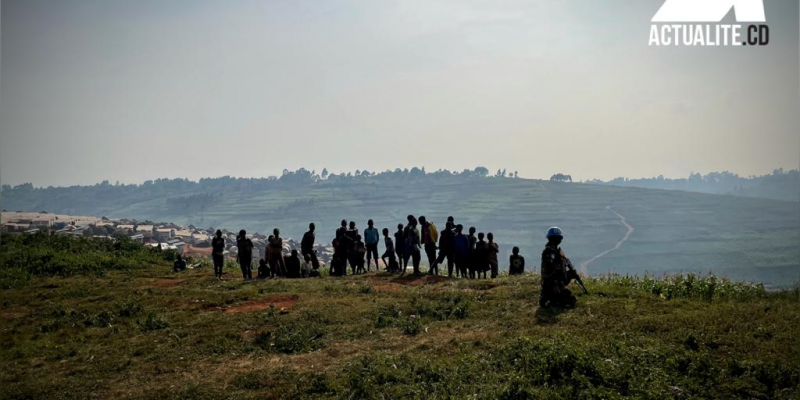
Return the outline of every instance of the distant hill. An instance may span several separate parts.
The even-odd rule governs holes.
[[[688,178],[674,179],[665,178],[662,176],[650,178],[632,179],[620,177],[609,181],[592,180],[587,183],[619,186],[674,190],[682,190],[701,193],[722,194],[800,202],[800,170],[785,171],[781,169],[775,169],[771,175],[743,177],[727,171],[721,172],[714,172],[703,175],[697,173],[691,174]]]
[[[627,274],[712,271],[736,279],[764,282],[774,286],[790,286],[800,279],[800,216],[797,202],[590,184],[568,183],[490,176],[476,169],[459,174],[417,171],[397,171],[392,173],[320,176],[304,170],[285,173],[282,178],[246,179],[226,177],[193,181],[178,179],[149,181],[141,185],[113,185],[106,182],[97,185],[56,188],[35,188],[30,185],[3,188],[1,206],[8,210],[38,211],[174,222],[185,225],[265,232],[280,226],[284,237],[300,237],[311,220],[318,226],[318,242],[329,242],[341,219],[355,220],[361,230],[371,217],[379,228],[387,227],[393,231],[398,223],[405,223],[406,214],[425,215],[442,229],[448,214],[467,227],[476,226],[480,232],[493,232],[500,246],[503,268],[513,246],[519,246],[531,265],[537,265],[546,229],[554,224],[566,230],[565,251],[589,273],[617,272]],[[619,244],[629,230],[621,218],[633,229],[625,242]]]

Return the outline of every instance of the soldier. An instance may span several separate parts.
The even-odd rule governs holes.
[[[319,262],[316,255],[316,251],[313,249],[315,241],[315,226],[314,222],[309,224],[309,229],[304,235],[301,241],[301,253],[304,259],[309,258],[311,265],[315,270],[319,268]]]
[[[523,275],[524,273],[525,260],[523,256],[519,255],[519,251],[520,251],[519,247],[514,246],[512,250],[512,254],[509,259],[509,275]]]
[[[224,264],[224,260],[225,240],[222,236],[222,231],[217,229],[215,237],[212,240],[212,256],[214,267],[215,275],[217,279],[221,279]]]
[[[576,302],[576,298],[566,286],[569,282],[566,264],[569,260],[559,246],[563,239],[563,234],[561,229],[557,227],[552,227],[547,230],[546,237],[548,241],[542,253],[541,270],[542,285],[541,296],[539,302],[540,307],[545,307],[549,304],[555,306],[570,307],[574,307]]]
[[[366,270],[370,272],[370,262],[371,258],[375,260],[376,271],[380,270],[379,269],[378,260],[378,243],[380,238],[378,230],[374,227],[374,223],[372,219],[369,219],[367,225],[368,223],[368,228],[364,232],[364,241],[366,248]]]
[[[246,235],[246,231],[243,229],[239,231],[237,239],[237,248],[238,246],[237,260],[243,275],[244,280],[252,280],[252,257],[253,243]]]

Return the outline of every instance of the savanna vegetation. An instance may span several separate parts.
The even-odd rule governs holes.
[[[206,266],[174,274],[161,255],[144,249],[91,248],[95,245],[71,238],[47,244],[62,249],[72,240],[87,260],[106,251],[113,261],[96,268],[83,267],[95,263],[76,259],[75,268],[20,263],[20,251],[28,249],[37,254],[48,250],[42,238],[20,236],[3,242],[3,269],[28,270],[29,278],[1,291],[0,326],[0,399],[201,399],[312,398],[389,399],[405,398],[546,399],[732,399],[794,399],[800,397],[800,292],[796,289],[769,293],[760,285],[731,282],[714,276],[678,275],[660,278],[611,275],[584,279],[591,294],[579,295],[576,309],[538,309],[539,281],[537,274],[488,280],[453,280],[442,277],[415,278],[381,274],[296,280],[283,279],[243,282],[232,267],[220,282]]]

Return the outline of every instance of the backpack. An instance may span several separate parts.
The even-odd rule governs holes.
[[[437,243],[439,238],[439,234],[437,228],[434,224],[433,222],[429,222],[428,228],[429,230],[430,239],[433,244]]]

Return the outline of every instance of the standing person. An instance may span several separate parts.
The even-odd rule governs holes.
[[[489,268],[488,260],[489,254],[488,244],[484,239],[484,232],[479,232],[477,238],[478,238],[475,249],[473,253],[473,261],[475,265],[474,269],[479,279],[482,272],[484,280],[486,277],[486,273]]]
[[[364,241],[366,248],[366,270],[370,272],[370,261],[371,255],[375,262],[376,268],[376,272],[379,271],[378,256],[378,244],[380,237],[378,230],[373,227],[374,223],[372,219],[367,221],[368,227],[364,232]]]
[[[356,235],[356,238],[354,246],[355,261],[356,267],[356,271],[354,271],[354,274],[366,272],[364,267],[365,261],[366,248],[365,244],[362,240],[361,235]]]
[[[459,270],[462,277],[466,278],[468,268],[472,268],[470,259],[471,251],[469,238],[463,234],[463,225],[460,224],[455,227],[455,234],[453,238],[453,243],[454,257],[456,268]]]
[[[399,270],[395,256],[395,247],[391,237],[390,237],[388,228],[384,228],[382,231],[384,237],[384,241],[386,250],[381,257],[387,272],[393,273]]]
[[[488,254],[488,264],[491,270],[491,278],[493,279],[497,278],[499,274],[498,255],[499,251],[499,247],[497,243],[493,241],[493,235],[490,231],[487,235],[488,244],[487,242]]]
[[[274,228],[273,232],[273,236],[268,245],[272,247],[273,254],[274,258],[275,269],[277,270],[279,276],[287,276],[287,271],[286,266],[283,255],[283,241],[280,236],[280,232],[278,228]]]
[[[330,269],[330,276],[342,276],[346,275],[346,267],[347,259],[345,247],[341,243],[339,238],[334,238],[332,244],[334,249],[334,253],[332,259]],[[345,240],[343,238],[340,240]]]
[[[524,275],[525,260],[523,256],[519,255],[520,248],[515,246],[512,250],[512,254],[509,259],[509,275]]]
[[[406,260],[411,259],[415,276],[420,276],[421,274],[419,267],[421,259],[421,246],[420,233],[417,219],[412,215],[407,216],[408,224],[405,229],[405,233],[406,251],[405,256]]]
[[[355,221],[350,221],[349,226],[345,234],[347,241],[348,260],[352,270],[355,272],[358,266],[358,258],[356,252],[356,238],[359,234]]]
[[[397,230],[394,234],[395,242],[395,249],[398,259],[398,266],[402,275],[405,273],[407,267],[407,263],[405,260],[405,249],[404,228],[403,224],[397,224]]]
[[[337,240],[338,245],[334,247],[335,253],[338,248],[339,254],[343,259],[346,265],[349,259],[349,254],[350,244],[348,240],[347,233],[347,220],[343,219],[341,222],[341,226],[336,230],[335,237]]]
[[[239,231],[237,239],[237,248],[238,246],[237,260],[243,275],[243,280],[248,280],[252,279],[252,259],[253,243],[246,235],[246,231],[243,229]]]
[[[561,229],[557,227],[550,227],[546,233],[546,237],[548,241],[542,253],[541,268],[542,288],[539,303],[540,307],[545,307],[549,304],[555,306],[574,307],[576,302],[576,298],[566,286],[569,282],[566,264],[569,260],[559,246],[563,239],[563,233]]]
[[[446,256],[447,259],[448,271],[448,276],[452,278],[453,276],[455,247],[454,249],[454,239],[455,235],[453,222],[447,221],[445,229],[441,233],[439,240],[439,255],[435,262],[437,266],[443,262]],[[458,275],[458,271],[456,268],[456,275]]]
[[[428,275],[438,275],[438,267],[436,261],[436,254],[438,238],[438,231],[435,225],[431,222],[427,221],[426,217],[420,215],[419,220],[421,230],[421,238],[428,261],[429,267]]]
[[[469,228],[469,233],[467,237],[469,241],[470,250],[469,261],[468,270],[469,268],[469,274],[471,279],[476,279],[476,263],[474,259],[474,254],[476,249],[477,243],[477,239],[475,235],[476,229],[474,226]]]
[[[225,240],[222,236],[222,231],[218,229],[215,234],[215,236],[212,240],[212,256],[214,267],[215,276],[217,279],[221,279],[224,265],[224,260]]]
[[[301,243],[301,253],[304,259],[309,258],[311,265],[314,269],[319,269],[319,262],[316,255],[316,251],[313,249],[315,241],[315,225],[313,222],[309,224],[309,229],[303,236]]]

